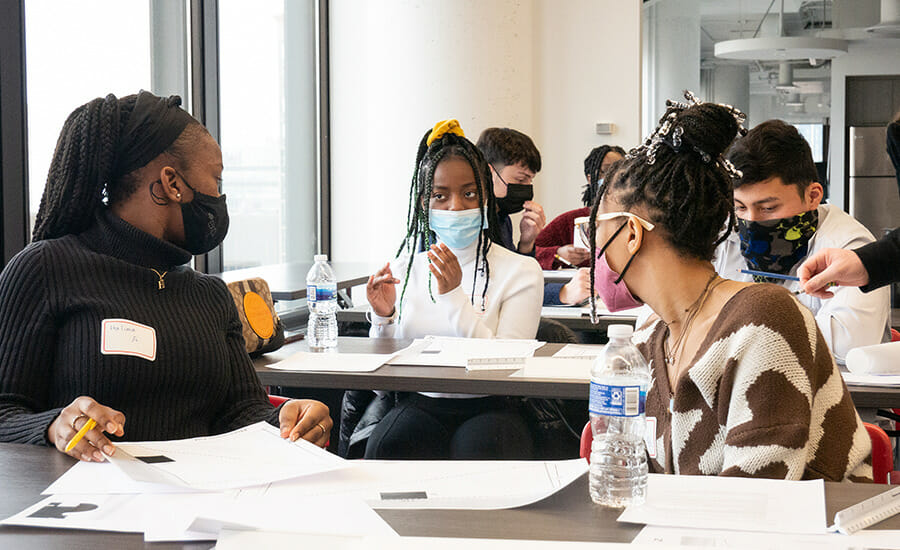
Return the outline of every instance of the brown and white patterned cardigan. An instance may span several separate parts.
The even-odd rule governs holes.
[[[848,390],[811,313],[783,287],[763,283],[742,289],[725,304],[690,368],[681,375],[672,395],[664,358],[665,325],[659,320],[650,323],[634,334],[634,341],[649,360],[652,378],[646,401],[647,416],[657,418],[656,458],[650,460],[651,471],[662,473],[741,476],[792,479],[812,479],[864,481],[872,479],[870,439],[856,412]]]

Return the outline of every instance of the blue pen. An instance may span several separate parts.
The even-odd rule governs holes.
[[[760,276],[769,278],[785,280],[796,281],[800,281],[799,277],[774,273],[746,269],[742,269],[740,273],[744,273],[756,276]]]

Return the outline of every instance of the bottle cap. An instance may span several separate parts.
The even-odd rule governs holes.
[[[314,262],[320,262],[318,261],[327,262],[329,257],[325,254],[317,254],[315,255],[314,256]]]
[[[627,339],[631,337],[633,333],[633,327],[629,325],[621,324],[614,324],[607,327],[607,334],[610,339],[615,338],[625,338]]]

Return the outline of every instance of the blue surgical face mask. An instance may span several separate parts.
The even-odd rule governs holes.
[[[429,215],[429,226],[435,233],[438,239],[452,249],[463,249],[475,242],[481,230],[487,227],[487,220],[482,221],[482,213],[480,209],[472,209],[456,211],[431,209]]]

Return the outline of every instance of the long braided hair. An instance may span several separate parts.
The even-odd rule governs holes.
[[[622,147],[614,145],[603,145],[593,148],[584,160],[584,173],[588,178],[588,182],[584,185],[582,197],[582,201],[585,207],[590,207],[597,192],[601,171],[603,161],[608,153],[615,152],[623,157],[627,154]]]
[[[32,240],[36,241],[80,233],[91,225],[98,211],[107,206],[121,202],[131,196],[143,182],[139,179],[140,166],[121,175],[117,169],[121,133],[134,109],[138,95],[129,95],[120,99],[111,94],[103,98],[97,98],[75,109],[66,120],[59,136],[35,223]],[[188,155],[197,139],[207,131],[198,122],[188,125],[177,139],[165,151],[179,168],[184,168]]]
[[[613,193],[626,212],[636,205],[643,205],[649,212],[649,221],[655,223],[671,246],[684,256],[708,261],[712,260],[716,248],[735,227],[732,179],[741,175],[722,155],[738,134],[746,132],[741,125],[746,116],[732,106],[700,102],[691,92],[684,92],[689,103],[667,101],[667,109],[655,131],[641,146],[631,150],[626,157],[611,166],[593,201],[589,224],[591,257],[590,270],[590,291],[592,310],[594,305],[594,279],[597,256],[596,231],[596,218],[602,198],[606,193]]]
[[[489,168],[482,154],[474,144],[464,137],[448,132],[428,145],[427,141],[433,130],[428,130],[421,139],[417,151],[415,167],[411,182],[407,218],[407,232],[396,254],[398,258],[404,251],[409,255],[400,300],[402,315],[402,304],[407,288],[415,252],[429,249],[436,241],[434,233],[430,228],[430,199],[432,195],[435,172],[440,162],[455,158],[465,160],[470,166],[474,174],[482,223],[487,222],[487,232],[481,231],[478,236],[472,292],[470,299],[474,306],[475,286],[479,271],[484,271],[485,281],[481,294],[483,306],[489,282],[490,268],[487,257],[492,241],[500,241],[497,210]],[[428,292],[434,302],[431,281],[431,273],[429,272]]]

